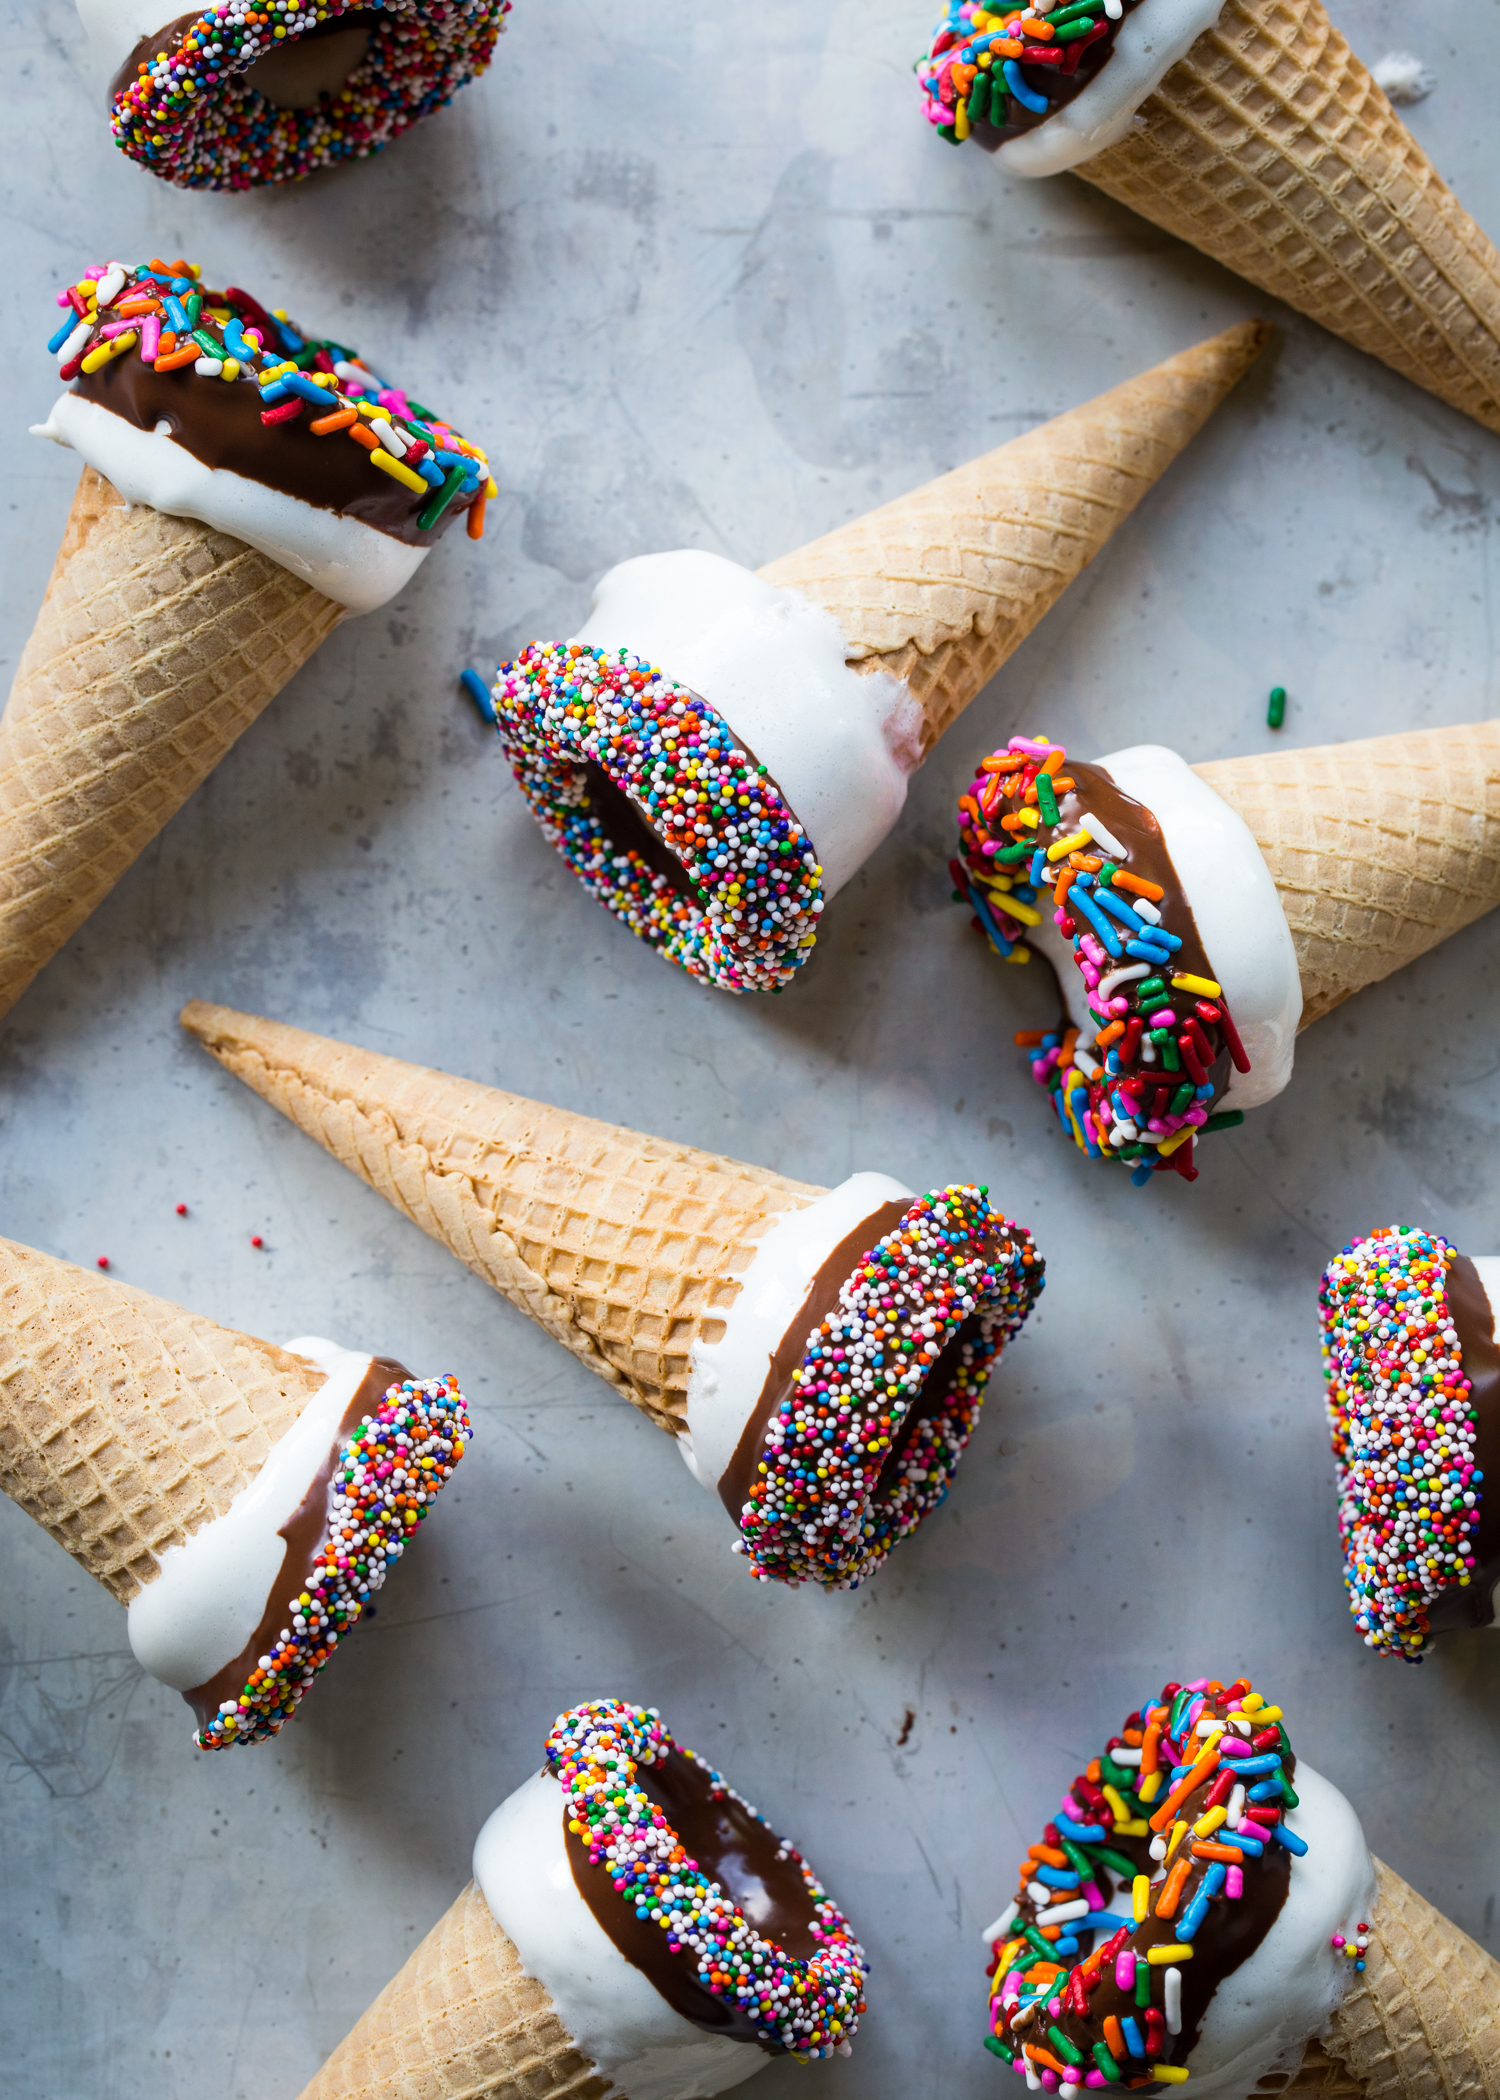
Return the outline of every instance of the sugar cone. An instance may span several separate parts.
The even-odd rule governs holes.
[[[1500,1964],[1381,1862],[1375,1861],[1378,1887],[1365,1966],[1335,2015],[1325,2041],[1329,2051],[1371,2100],[1500,2100]]]
[[[1075,171],[1102,190],[1486,425],[1500,432],[1500,255],[1452,194],[1371,76],[1329,20],[1320,0],[1227,0],[1215,27],[1203,34],[1140,109],[1140,127]]]
[[[38,620],[22,656],[0,727],[0,1015],[8,1009],[243,732],[339,622],[344,609],[245,543],[200,524],[125,503],[107,481],[85,466]]]
[[[1271,2073],[1257,2083],[1252,2092],[1252,2100],[1258,2100],[1261,2095],[1283,2095],[1296,2100],[1365,2100],[1364,2089],[1326,2049],[1318,2039],[1308,2043],[1298,2070],[1289,2078],[1284,2073]]]
[[[922,710],[924,756],[1129,515],[1244,373],[1267,339],[1265,325],[1249,320],[1191,348],[1068,413],[761,569],[771,583],[799,591],[835,614],[846,637],[848,659],[863,670],[885,669],[904,682]]]
[[[155,1575],[158,1555],[225,1510],[256,1475],[277,1438],[292,1424],[326,1375],[305,1360],[101,1275],[0,1239],[0,1486],[124,1604]]]
[[[1193,769],[1245,819],[1271,870],[1294,939],[1302,987],[1304,1028],[1363,986],[1379,981],[1500,903],[1500,720],[1206,763]]]
[[[563,2025],[544,1986],[524,1973],[515,1947],[493,1917],[478,1886],[471,1882],[304,2090],[301,2100],[601,2100],[613,2083],[582,2054]]]
[[[820,1190],[765,1170],[648,1136],[254,1016],[194,1001],[182,1013],[182,1024],[228,1068],[674,1435],[684,1427],[690,1356],[696,1340],[716,1341],[763,1230],[776,1213],[808,1204]]]

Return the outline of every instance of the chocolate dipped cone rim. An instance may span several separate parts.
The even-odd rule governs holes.
[[[119,148],[151,171],[182,187],[233,190],[300,179],[322,166],[375,153],[487,68],[511,1],[387,0],[374,9],[358,0],[263,0],[255,13],[218,6],[182,15],[134,47],[110,86],[110,126]],[[368,45],[341,86],[301,107],[280,107],[245,77],[256,62],[301,40],[337,32],[345,22],[367,33]]]
[[[546,1767],[560,1783],[569,1853],[580,1891],[613,1940],[677,2010],[700,2026],[806,2062],[847,2048],[863,2011],[864,1951],[801,1854],[696,1754],[677,1745],[656,1711],[605,1698],[562,1713],[546,1740]],[[755,1916],[777,1922],[763,1933],[735,1900],[730,1875],[714,1875],[689,1854],[693,1832],[671,1819],[683,1813],[731,1827],[725,1850],[759,1894]]]
[[[758,1579],[857,1588],[944,1498],[977,1421],[989,1379],[1005,1345],[1022,1327],[1044,1285],[1043,1264],[1026,1229],[994,1215],[985,1189],[955,1185],[920,1197],[859,1260],[828,1312],[806,1335],[800,1359],[782,1384],[774,1369],[719,1491],[742,1534],[736,1545]]]

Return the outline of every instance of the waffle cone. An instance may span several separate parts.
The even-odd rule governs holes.
[[[1098,188],[1488,426],[1500,432],[1500,255],[1454,197],[1375,81],[1328,19],[1320,0],[1227,0],[1215,27],[1204,33],[1141,107],[1139,129],[1075,170]]]
[[[1365,2089],[1327,2050],[1321,2041],[1313,2040],[1308,2043],[1298,2070],[1289,2080],[1282,2074],[1273,2073],[1262,2079],[1253,2090],[1251,2100],[1259,2100],[1262,2095],[1279,2095],[1287,2100],[1348,2100],[1365,2100]]]
[[[601,2100],[612,2085],[578,2049],[559,2017],[544,1986],[524,1973],[516,1948],[492,1916],[478,1886],[471,1882],[304,2090],[301,2100]]]
[[[195,1001],[183,1010],[182,1024],[227,1067],[663,1427],[675,1434],[684,1426],[690,1356],[696,1341],[716,1341],[762,1232],[777,1213],[809,1203],[821,1191],[766,1170],[648,1136],[254,1016]]]
[[[124,1604],[155,1576],[160,1553],[227,1509],[325,1380],[324,1372],[299,1357],[132,1288],[6,1240],[0,1240],[0,1486]]]
[[[1239,324],[978,459],[766,566],[759,573],[775,585],[796,590],[832,612],[845,634],[848,659],[863,671],[886,670],[905,684],[922,711],[921,749],[924,756],[1110,538],[1242,375],[1267,339],[1263,323]]]
[[[1304,1028],[1349,996],[1423,954],[1500,902],[1500,720],[1212,762],[1193,769],[1246,821],[1271,870],[1294,939],[1302,987]]]
[[[0,726],[0,1013],[5,1012],[341,618],[343,609],[241,541],[197,523],[128,504],[91,468],[85,466],[36,625],[22,655]]]

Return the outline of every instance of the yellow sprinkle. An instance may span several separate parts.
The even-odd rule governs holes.
[[[1149,1835],[1149,1822],[1143,1818],[1133,1818],[1114,1824],[1114,1835],[1122,1836],[1145,1837]]]
[[[1165,1775],[1159,1770],[1143,1777],[1136,1790],[1139,1799],[1144,1803],[1149,1804],[1153,1802],[1160,1790]]]
[[[422,477],[389,454],[382,447],[369,452],[370,462],[415,493],[426,494],[428,485]]]
[[[1049,862],[1057,861],[1073,851],[1085,848],[1090,844],[1090,836],[1087,832],[1079,831],[1053,843],[1047,850],[1047,858]]]
[[[1187,1822],[1179,1820],[1172,1825],[1172,1831],[1165,1855],[1164,1864],[1170,1863],[1188,1828]]]
[[[1032,951],[1024,942],[1014,944],[1010,954],[1005,959],[1009,964],[1022,965],[1029,964],[1032,959]]]
[[[1101,1789],[1111,1809],[1116,1826],[1129,1819],[1129,1812],[1122,1796],[1113,1785],[1105,1783]]]
[[[1169,2084],[1178,2084],[1187,2081],[1190,2075],[1187,2067],[1165,2065],[1154,2061],[1151,2067],[1151,2075],[1154,2081]]]
[[[1253,1691],[1244,1695],[1241,1701],[1242,1710],[1247,1713],[1254,1713],[1266,1704],[1264,1695]]]
[[[498,497],[498,486],[493,477],[489,477],[485,485],[485,494],[488,499],[492,500]]]
[[[239,361],[233,358],[225,358],[220,376],[224,381],[232,381],[236,379],[241,368]]]
[[[1162,1142],[1158,1149],[1159,1156],[1169,1156],[1189,1140],[1194,1134],[1195,1126],[1188,1125]]]
[[[1207,1838],[1227,1820],[1227,1810],[1221,1805],[1210,1810],[1198,1819],[1192,1827],[1196,1838]]]
[[[1188,1943],[1173,1943],[1150,1947],[1147,1951],[1147,1962],[1153,1966],[1164,1966],[1177,1963],[1192,1958],[1194,1948]],[[1153,2077],[1159,2074],[1153,2067]]]
[[[1032,906],[1020,902],[1012,898],[1008,898],[1003,907],[1006,914],[1024,925],[1040,925],[1042,921],[1042,914]]]
[[[1149,1914],[1150,1877],[1144,1874],[1134,1876],[1132,1887],[1132,1896],[1135,1922],[1142,1923]]]
[[[356,403],[359,414],[368,420],[385,416],[386,411],[377,404],[362,398]]]
[[[1037,828],[1040,823],[1039,813],[1034,807],[1026,806],[1017,812],[1018,821],[1028,828]]]
[[[132,329],[97,347],[82,360],[81,369],[85,374],[91,374],[109,362],[130,350],[139,340],[138,332]]]
[[[957,103],[955,114],[955,130],[957,139],[961,142],[969,136],[970,130],[967,97]]]
[[[1281,1720],[1283,1716],[1283,1710],[1278,1706],[1263,1706],[1257,1710],[1256,1718],[1259,1723],[1267,1724]]]
[[[1173,987],[1205,998],[1218,998],[1222,996],[1221,986],[1213,980],[1188,973],[1173,976],[1171,982]]]

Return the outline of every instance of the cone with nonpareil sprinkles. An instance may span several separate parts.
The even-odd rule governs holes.
[[[832,1191],[222,1007],[193,1002],[182,1023],[216,1058],[538,1323],[675,1439],[693,1475],[723,1502],[752,1571],[762,1578],[850,1589],[866,1578],[945,1496],[1003,1347],[1022,1326],[1042,1286],[1042,1264],[1028,1232],[991,1209],[986,1188],[960,1184],[918,1195],[883,1173],[859,1172]]]
[[[1042,0],[1013,9],[986,8],[980,0],[948,0],[928,55],[917,65],[927,117],[945,138],[974,140],[994,152],[1006,172],[1038,178],[1067,169],[1492,429],[1500,432],[1500,253],[1462,207],[1318,0]]]
[[[780,991],[809,959],[825,907],[896,823],[913,770],[1171,464],[1259,353],[1266,330],[1247,321],[754,573],[711,553],[681,552],[630,559],[600,580],[586,624],[570,642],[535,642],[499,671],[493,699],[502,745],[535,817],[586,889],[636,935],[695,976],[729,991]]]
[[[985,759],[959,806],[960,853],[951,864],[956,893],[995,952],[1012,964],[1041,953],[1056,973],[1063,1009],[1055,1028],[1016,1036],[1066,1132],[1089,1157],[1126,1164],[1138,1186],[1163,1170],[1196,1178],[1195,1137],[1241,1123],[1244,1111],[1276,1096],[1290,1079],[1296,1034],[1349,996],[1417,958],[1500,903],[1500,721],[1187,766],[1166,747],[1142,744],[1084,764],[1045,737],[1017,736]]]
[[[197,1716],[200,1748],[261,1741],[278,1732],[363,1615],[461,1457],[469,1429],[464,1400],[452,1378],[417,1381],[397,1362],[315,1337],[276,1347],[99,1274],[0,1239],[0,1487],[126,1607],[131,1649],[145,1670],[183,1694]]]

